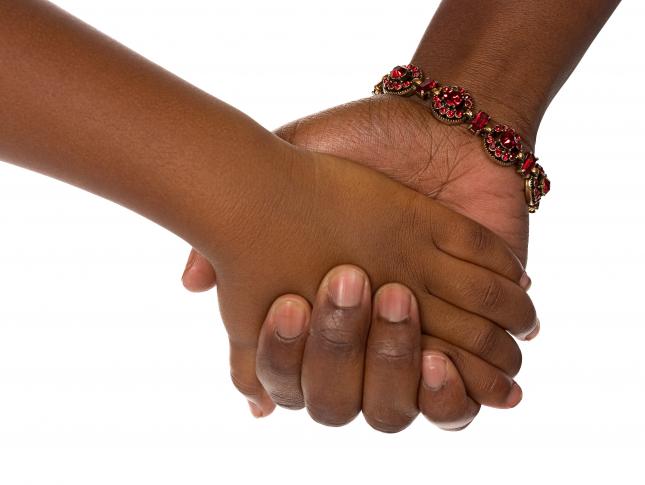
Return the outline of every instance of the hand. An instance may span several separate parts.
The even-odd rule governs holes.
[[[522,263],[526,264],[528,240],[528,215],[521,181],[513,169],[501,167],[492,162],[483,149],[481,139],[473,136],[460,126],[448,126],[436,120],[427,106],[416,99],[382,95],[349,103],[288,124],[278,130],[280,136],[291,143],[308,149],[351,159],[376,170],[405,185],[480,223],[502,237],[516,253]]]
[[[505,170],[492,163],[483,153],[477,139],[458,127],[447,127],[436,121],[427,108],[408,99],[378,96],[347,104],[292,123],[278,130],[278,134],[289,141],[312,149],[351,157],[427,195],[436,197],[444,203],[487,225],[506,238],[520,258],[525,262],[528,231],[527,212],[521,191],[505,190],[510,187],[521,188],[521,184],[512,170]],[[202,291],[215,285],[215,274],[209,263],[193,250],[183,278],[184,284],[193,291]],[[471,333],[482,326],[439,314],[424,326],[424,332],[440,336],[450,342],[456,343],[451,333]],[[478,353],[489,362],[500,362],[487,357],[486,348],[491,349],[499,339],[479,337]],[[516,345],[504,347],[516,363],[506,371],[513,376],[519,369],[521,355]],[[481,210],[495,205],[504,200],[506,204],[501,207],[510,213],[507,218],[493,211]],[[259,401],[261,407],[267,413],[273,405],[264,394]],[[501,192],[492,190],[496,184],[495,177],[501,177]],[[531,281],[523,274],[522,285],[527,289]],[[469,155],[474,159],[471,164],[467,159]],[[537,329],[530,337],[537,335]]]
[[[357,267],[346,265],[334,268],[326,275],[319,288],[312,313],[309,302],[297,295],[284,295],[275,301],[268,313],[260,333],[256,371],[262,384],[274,402],[289,409],[299,409],[306,406],[310,415],[320,423],[333,426],[343,425],[352,420],[361,410],[367,422],[376,429],[385,432],[398,432],[408,426],[420,411],[431,421],[446,430],[464,429],[474,418],[481,407],[468,394],[454,364],[428,339],[421,354],[420,320],[417,301],[410,290],[399,284],[387,284],[376,290],[372,305],[370,282],[365,273]],[[511,382],[500,370],[493,368],[480,374],[479,387],[510,393],[498,384]],[[348,289],[359,291],[350,298],[358,303],[352,306],[337,304],[339,293]],[[519,387],[511,385],[510,406],[518,403],[522,396]],[[477,366],[476,358],[466,354],[462,356],[474,370]],[[362,285],[346,285],[342,282],[362,278]],[[251,404],[252,410],[257,417],[264,415],[258,407]]]

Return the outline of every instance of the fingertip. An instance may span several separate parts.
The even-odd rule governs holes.
[[[430,351],[423,352],[422,365],[422,380],[425,387],[432,392],[440,391],[445,385],[448,379],[448,373],[449,371],[447,359],[441,353]]]
[[[297,295],[284,295],[274,301],[269,313],[268,322],[270,326],[274,328],[278,337],[284,340],[292,340],[301,336],[307,327],[310,319],[310,307],[307,301],[303,298]]]
[[[181,279],[184,287],[191,292],[201,292],[206,291],[214,287],[216,283],[216,275],[214,269],[208,260],[200,254],[193,248],[190,254],[183,274]]]
[[[418,321],[418,309],[416,301],[411,291],[405,286],[398,283],[388,283],[379,288],[374,298],[376,311],[383,320],[394,323],[402,322],[408,320]]]
[[[521,388],[518,384],[514,382],[506,400],[506,404],[508,408],[512,408],[518,405],[521,401],[523,397],[523,392]]]
[[[527,292],[530,288],[532,283],[531,279],[526,272],[524,272],[521,277],[519,283],[520,286]]]

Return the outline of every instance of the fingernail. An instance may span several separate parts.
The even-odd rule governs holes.
[[[337,307],[344,308],[350,308],[359,306],[362,300],[365,283],[364,277],[362,273],[354,269],[345,269],[333,275],[329,283],[328,291],[332,301]]]
[[[188,272],[190,271],[194,264],[196,257],[196,253],[195,251],[191,251],[188,259],[183,273],[182,274],[182,281]]]
[[[292,339],[301,335],[304,329],[306,322],[307,314],[301,303],[294,300],[285,299],[278,302],[273,309],[272,314],[276,327],[276,331],[281,338],[288,339]]]
[[[262,411],[257,405],[250,401],[248,401],[248,403],[250,410],[252,414],[255,418],[261,418],[263,417],[263,413]]]
[[[526,292],[531,287],[532,281],[531,283],[531,278],[528,276],[526,272],[524,272],[519,282],[519,284]]]
[[[447,366],[445,358],[440,355],[433,353],[425,353],[423,356],[422,375],[423,381],[426,386],[433,391],[437,391],[444,387],[447,377]]]
[[[398,286],[395,285],[384,288],[378,295],[378,302],[377,307],[379,315],[386,320],[394,323],[401,322],[409,318],[411,305],[411,296],[409,292]]]
[[[518,405],[522,399],[523,393],[520,387],[517,383],[513,383],[513,384],[509,393],[506,400],[506,405],[510,408],[514,407]]]
[[[533,331],[526,336],[524,340],[529,341],[533,339],[539,334],[540,328],[540,321],[541,320],[537,319],[537,323]]]

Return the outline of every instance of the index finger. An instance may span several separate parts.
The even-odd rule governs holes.
[[[530,281],[520,260],[510,247],[498,236],[487,228],[464,216],[456,217],[452,212],[450,217],[441,217],[441,212],[433,217],[430,226],[430,235],[435,246],[440,250],[454,257],[477,265],[486,268],[519,284],[526,290]]]

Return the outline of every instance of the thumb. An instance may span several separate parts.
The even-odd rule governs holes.
[[[194,249],[191,250],[182,278],[182,282],[185,288],[192,292],[202,292],[210,289],[214,287],[216,283],[216,275],[214,269],[208,260]]]

